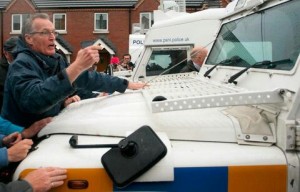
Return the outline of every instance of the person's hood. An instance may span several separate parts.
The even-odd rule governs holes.
[[[4,55],[1,59],[0,66],[4,68],[8,68],[9,64],[5,56]]]
[[[28,47],[25,42],[22,38],[23,37],[19,37],[17,41],[16,40],[16,45],[15,49],[11,52],[14,57],[15,58],[16,58],[18,54],[22,52],[26,52],[31,53],[31,51]]]

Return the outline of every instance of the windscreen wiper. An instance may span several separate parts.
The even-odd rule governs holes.
[[[229,59],[224,60],[220,62],[206,71],[204,75],[204,77],[206,77],[210,78],[211,76],[208,75],[216,68],[216,67],[220,65],[224,65],[235,64],[241,61],[242,59],[238,56],[234,56]]]
[[[291,62],[291,60],[289,59],[284,59],[282,60],[274,61],[264,60],[266,61],[257,62],[252,65],[249,66],[244,69],[233,75],[229,78],[228,83],[232,83],[237,84],[237,82],[235,80],[240,76],[251,68],[260,68],[262,66],[266,66],[267,69],[271,69],[276,67],[279,64]]]
[[[277,65],[284,64],[292,62],[291,59],[281,59],[283,60],[273,61],[268,61],[270,60],[258,62],[253,65],[252,64],[252,68],[261,68],[261,66],[265,66],[266,69],[271,69],[276,67]]]

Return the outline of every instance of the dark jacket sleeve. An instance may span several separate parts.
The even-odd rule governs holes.
[[[14,69],[12,74],[8,76],[7,82],[12,90],[15,100],[18,101],[19,107],[22,111],[26,111],[29,113],[33,113],[38,114],[43,113],[47,111],[58,104],[58,103],[63,101],[67,96],[72,94],[75,90],[70,83],[65,70],[62,70],[59,74],[47,77],[41,69],[36,69],[32,66],[28,65],[28,62],[22,63],[24,62],[20,61],[12,66]]]
[[[74,93],[78,89],[85,89],[89,91],[98,91],[110,93],[117,91],[121,93],[125,91],[128,85],[128,81],[117,77],[113,77],[105,74],[104,73],[85,71],[71,84],[67,75],[65,67],[67,67],[65,63],[60,63],[60,70],[55,74],[49,73],[45,67],[39,62],[25,54],[18,56],[14,63],[10,68],[7,83],[8,87],[12,89],[12,93],[14,100],[18,102],[18,106],[21,111],[32,114],[40,114],[45,113],[51,110],[58,112],[61,105],[66,98]]]
[[[100,72],[92,71],[84,71],[78,78],[74,83],[73,85],[77,88],[83,89],[91,91],[96,91],[103,92],[112,93],[116,91],[122,93],[127,89],[128,85],[128,81],[124,79],[117,77],[108,75]]]
[[[95,93],[91,91],[89,91],[85,89],[79,89],[71,96],[76,95],[78,95],[81,99],[82,100],[91,98],[95,98],[95,97],[99,96],[99,93]]]
[[[33,190],[29,183],[27,181],[23,180],[16,180],[18,181],[13,181],[7,184],[1,183],[0,184],[0,191],[3,192],[33,192]]]

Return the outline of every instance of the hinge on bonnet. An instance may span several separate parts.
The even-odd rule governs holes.
[[[300,151],[300,125],[298,124],[295,129],[295,147],[297,151]]]
[[[272,135],[260,134],[254,134],[242,133],[241,129],[236,129],[237,136],[237,140],[239,144],[257,145],[264,146],[269,146],[275,143],[276,143],[276,136],[275,127],[273,123],[269,123],[269,125],[271,129]]]
[[[289,123],[285,126],[287,126],[286,133],[286,150],[295,150],[300,151],[300,126],[299,121],[297,121],[293,123]]]

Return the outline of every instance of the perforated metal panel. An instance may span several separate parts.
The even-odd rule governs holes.
[[[188,74],[174,75],[167,75],[161,76],[151,81],[149,88],[143,91],[144,96],[153,113],[160,112],[191,109],[202,108],[217,107],[239,105],[260,104],[275,103],[279,103],[283,102],[283,98],[280,94],[280,89],[261,91],[249,91],[227,84],[219,84],[211,82],[205,79],[196,78],[196,75],[192,73]],[[161,96],[159,101],[154,101],[157,96]],[[164,98],[167,100],[160,100]]]

